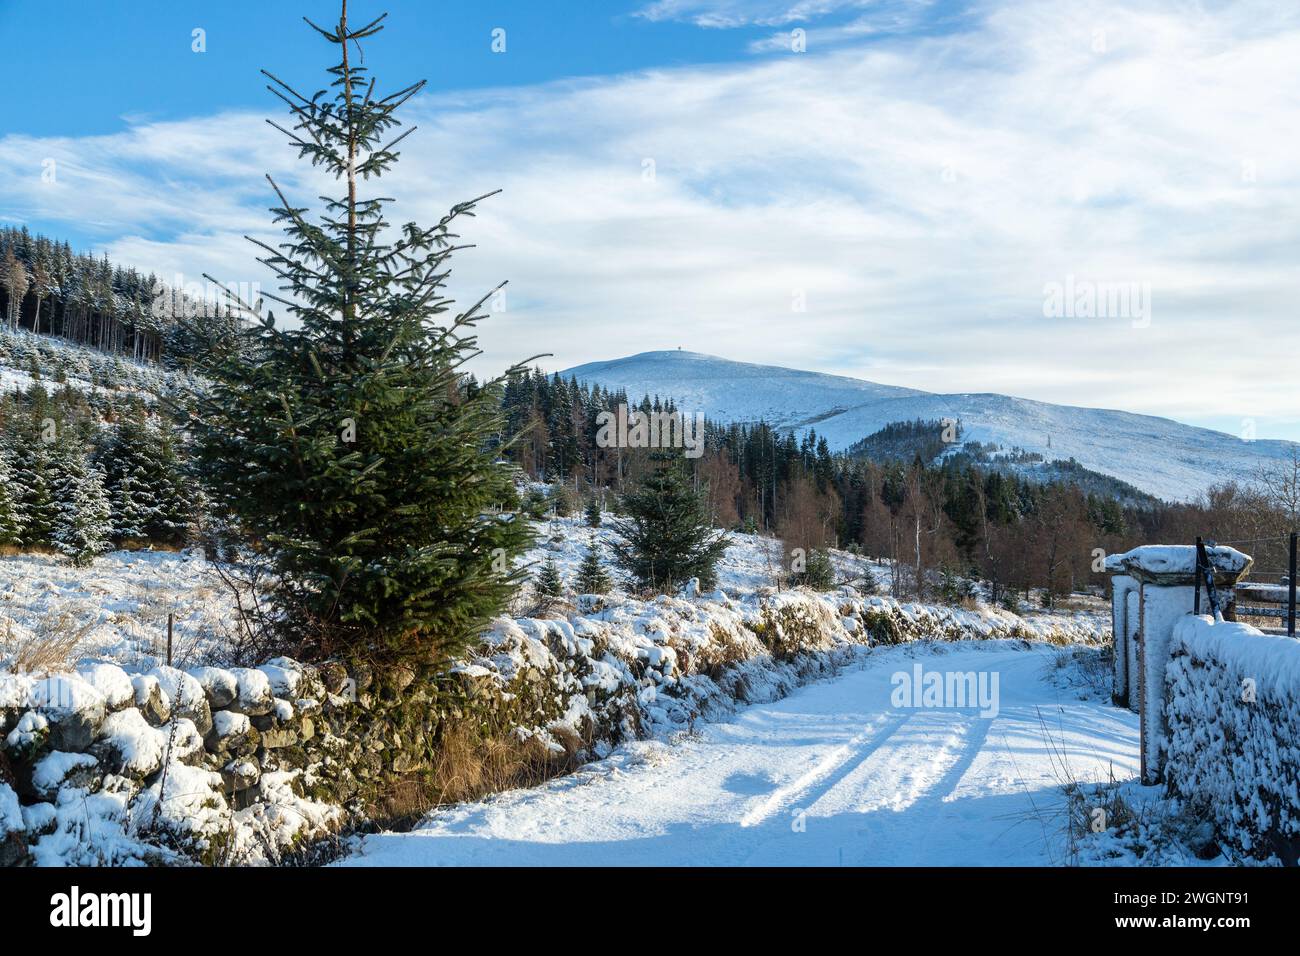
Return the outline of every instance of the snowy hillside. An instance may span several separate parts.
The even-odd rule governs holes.
[[[37,335],[24,331],[0,330],[0,393],[26,390],[39,381],[50,393],[67,386],[82,393],[106,397],[131,395],[147,402],[181,389],[192,388],[192,379],[187,375],[150,364],[140,363],[46,335]]]
[[[718,421],[765,421],[801,432],[810,426],[826,437],[833,450],[841,450],[891,422],[953,418],[964,423],[963,438],[1039,453],[1049,460],[1074,458],[1086,468],[1127,481],[1144,491],[1171,500],[1186,500],[1225,478],[1247,478],[1259,463],[1289,456],[1290,443],[1270,440],[1245,441],[1230,435],[1161,418],[1114,410],[1065,406],[989,393],[934,394],[839,376],[738,362],[687,351],[658,351],[569,368],[561,374],[609,388],[624,388],[634,401],[644,394],[674,397],[686,412],[701,411]]]
[[[821,419],[869,404],[894,399],[926,396],[924,392],[841,376],[733,361],[700,353],[679,350],[646,352],[620,359],[585,364],[565,370],[561,375],[614,388],[625,387],[634,402],[644,394],[673,398],[684,410],[705,412],[708,416],[725,421],[764,421],[784,426],[815,424],[821,433]],[[863,435],[856,435],[841,444],[845,445]]]

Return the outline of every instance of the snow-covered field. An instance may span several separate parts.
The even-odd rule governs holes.
[[[68,643],[66,662],[71,665],[108,662],[142,672],[165,662],[167,614],[174,614],[173,664],[182,667],[231,662],[231,650],[237,634],[234,597],[215,569],[195,550],[180,552],[112,552],[85,568],[76,568],[56,556],[27,554],[0,557],[0,660],[20,644],[56,640]],[[537,544],[521,560],[535,569],[544,559],[553,559],[571,588],[593,531],[607,561],[613,534],[608,513],[602,526],[591,530],[580,515],[539,522]],[[780,564],[779,542],[759,536],[735,534],[719,569],[719,588],[732,598],[746,598],[773,586]],[[839,582],[860,586],[864,573],[884,587],[889,571],[883,563],[837,551],[832,554]],[[1070,614],[1029,616],[1028,622],[1074,618],[1085,627],[1103,630],[1110,624],[1106,603],[1079,597],[1087,609]],[[516,601],[515,613],[526,613],[531,603],[527,590]],[[983,614],[1010,616],[989,607]]]
[[[77,568],[58,556],[28,554],[0,557],[0,659],[22,646],[63,644],[67,664],[111,662],[133,670],[146,670],[166,661],[167,615],[173,613],[173,663],[186,668],[226,659],[234,633],[234,602],[218,576],[198,551],[168,552],[114,552],[97,559],[90,567]]]
[[[145,670],[165,662],[167,614],[174,613],[174,664],[185,667],[228,662],[236,624],[233,597],[217,572],[198,552],[111,552],[85,568],[76,568],[56,556],[28,554],[0,557],[0,658],[17,643],[59,638],[75,639],[69,663],[112,662],[131,669]],[[778,543],[758,536],[737,535],[720,568],[719,585],[729,596],[746,596],[773,584],[780,557]],[[591,530],[579,515],[539,523],[537,544],[521,561],[533,565],[552,557],[570,586],[587,548]],[[869,569],[879,580],[885,579],[882,565],[839,552],[834,556],[842,579],[849,580]],[[613,532],[607,521],[594,531],[608,561]],[[527,593],[521,595],[518,610],[523,611],[529,602]]]
[[[783,564],[782,544],[773,538],[729,532],[731,543],[718,567],[718,586],[732,597],[750,595],[763,588],[774,586]],[[616,516],[606,513],[600,526],[594,529],[587,526],[581,514],[539,522],[536,546],[523,557],[524,564],[535,564],[552,557],[569,584],[584,556],[593,533],[607,562],[610,556],[610,545],[617,538],[611,524]],[[885,563],[839,551],[832,551],[838,582],[860,582],[864,574],[870,574],[874,581],[883,585],[888,580],[888,568]]]
[[[1138,770],[1138,717],[1054,675],[1054,649],[1015,642],[915,645],[862,650],[858,664],[837,678],[805,687],[781,701],[748,707],[733,718],[671,740],[640,741],[619,747],[611,756],[543,786],[437,811],[412,832],[368,836],[344,865],[1057,865],[1070,862],[1063,785],[1134,777]],[[894,706],[894,674],[931,671],[998,675],[997,714],[983,717],[977,708],[943,709]]]

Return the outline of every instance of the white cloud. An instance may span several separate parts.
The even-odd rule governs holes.
[[[761,26],[774,26],[809,20],[842,11],[874,6],[880,0],[654,0],[636,14],[651,21],[676,20],[690,22],[702,27],[723,29],[754,25]]]
[[[776,0],[656,0],[638,11],[636,15],[651,21],[682,21],[707,29],[731,29],[755,27],[780,27],[779,31],[749,44],[751,52],[791,51],[793,30],[800,30],[806,49],[822,49],[883,34],[906,32],[934,22],[935,0]],[[828,23],[823,21],[849,15],[851,19]]]
[[[969,31],[715,68],[695,68],[425,99],[409,111],[423,129],[405,142],[403,160],[381,191],[400,198],[391,218],[427,221],[458,199],[505,187],[462,232],[480,247],[460,255],[453,283],[465,300],[509,277],[508,310],[481,326],[486,366],[536,352],[555,352],[553,367],[676,345],[738,359],[819,369],[940,391],[997,391],[1077,404],[1119,407],[1201,421],[1257,420],[1261,437],[1286,418],[1293,438],[1300,377],[1278,362],[1300,353],[1294,252],[1300,245],[1300,14],[1264,4],[1060,4],[1034,1],[994,8]],[[167,275],[176,269],[242,279],[253,252],[239,235],[269,226],[263,170],[271,170],[304,199],[320,190],[259,116],[222,115],[85,140],[0,139],[1,212],[57,234],[60,222],[97,223],[110,253]],[[1043,286],[1069,276],[1081,281],[1150,283],[1153,313],[1149,329],[1118,319],[1044,319]],[[41,183],[39,157],[62,155],[58,187]]]

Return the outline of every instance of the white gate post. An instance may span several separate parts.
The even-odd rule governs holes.
[[[1138,712],[1139,694],[1139,648],[1141,624],[1141,589],[1135,586],[1128,591],[1126,613],[1126,634],[1127,656],[1126,666],[1127,678],[1126,697],[1128,709]]]
[[[1133,629],[1129,617],[1130,595],[1134,594],[1138,586],[1136,579],[1120,570],[1116,560],[1119,556],[1109,556],[1105,566],[1114,572],[1111,577],[1112,593],[1112,631],[1114,642],[1114,652],[1112,694],[1113,701],[1117,706],[1133,707],[1129,693],[1130,680],[1129,676],[1130,638]]]
[[[1170,643],[1177,620],[1192,613],[1196,580],[1196,548],[1190,545],[1148,545],[1107,559],[1107,569],[1111,571],[1113,592],[1112,612],[1116,645],[1114,686],[1128,688],[1129,706],[1140,714],[1142,781],[1149,784],[1161,781],[1167,729],[1164,713],[1165,697],[1165,670],[1170,658]],[[1230,601],[1234,585],[1248,570],[1253,559],[1229,547],[1215,546],[1206,548],[1222,608]],[[1202,611],[1210,613],[1208,598],[1202,594]]]

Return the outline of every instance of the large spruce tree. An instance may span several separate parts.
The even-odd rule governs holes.
[[[310,657],[340,656],[377,662],[433,663],[461,649],[505,603],[518,578],[511,561],[531,540],[527,523],[498,506],[514,499],[511,467],[499,461],[491,440],[502,432],[500,409],[505,376],[466,390],[463,366],[477,351],[472,331],[491,292],[457,315],[445,291],[451,254],[458,248],[454,221],[473,214],[476,200],[456,205],[437,225],[391,227],[384,217],[385,198],[361,195],[362,184],[384,173],[397,159],[396,111],[423,87],[423,81],[383,96],[359,61],[360,42],[380,32],[384,16],[358,29],[348,27],[346,1],[337,25],[327,29],[307,21],[340,54],[328,90],[305,96],[268,72],[272,91],[287,104],[295,121],[285,133],[302,157],[331,174],[344,188],[314,219],[270,181],[279,202],[272,210],[286,237],[259,259],[282,280],[284,296],[269,295],[297,321],[279,326],[257,303],[241,305],[254,316],[232,343],[203,362],[213,386],[200,399],[193,428],[200,462],[215,507],[235,521],[255,559],[275,571],[273,649]]]

